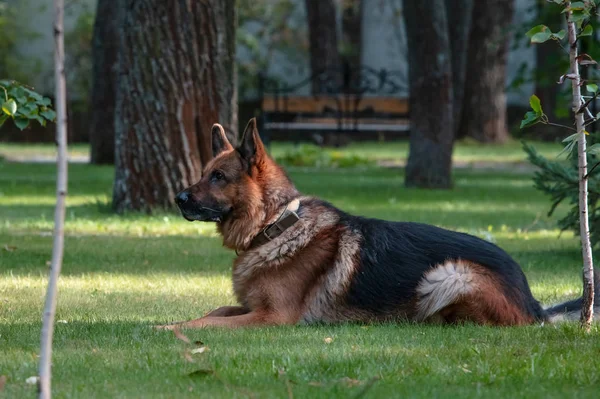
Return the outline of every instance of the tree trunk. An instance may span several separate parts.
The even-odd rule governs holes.
[[[581,95],[581,77],[579,71],[577,41],[577,31],[576,24],[573,20],[572,12],[568,11],[568,32],[570,68],[570,72],[575,78],[571,79],[573,100],[572,109],[575,115],[577,132],[578,156],[579,196],[579,211],[580,237],[582,246],[583,268],[583,303],[581,317],[581,325],[589,332],[593,316],[594,292],[594,271],[589,229],[588,196],[587,164],[586,141],[584,118],[584,113],[579,111],[583,103]],[[568,9],[571,5],[570,1],[565,4]]]
[[[203,164],[211,160],[211,125],[220,122],[230,134],[237,131],[235,75],[235,28],[236,24],[235,1],[206,0],[202,1],[120,0],[118,84],[115,120],[116,146],[116,172],[113,194],[113,207],[119,212],[172,207],[176,192],[200,179]]]
[[[57,286],[63,261],[64,241],[64,227],[67,187],[67,123],[66,100],[66,81],[64,65],[64,0],[54,0],[55,16],[54,29],[55,51],[54,57],[55,65],[55,104],[57,116],[56,121],[57,167],[56,199],[51,266],[45,302],[41,335],[41,341],[38,390],[40,399],[49,399],[51,395],[51,366],[54,323],[58,290]]]
[[[341,63],[338,45],[336,15],[336,8],[333,0],[305,0],[309,34],[309,43],[310,63],[312,74],[318,74],[326,70],[331,72],[332,83],[336,85],[341,84]],[[313,94],[317,94],[325,92],[327,87],[326,83],[314,78],[312,85]]]
[[[505,141],[508,137],[508,132],[506,118],[506,103],[505,86],[510,26],[512,21],[514,6],[514,0],[489,0],[475,2],[473,10],[471,31],[469,36],[467,69],[462,116],[458,131],[461,137],[468,136],[485,143],[497,143]]]
[[[352,68],[356,68],[360,66],[362,62],[361,58],[362,54],[362,32],[363,0],[342,0],[342,39],[341,52],[345,63]]]
[[[117,47],[118,43],[117,8],[114,1],[108,0],[99,0],[97,5],[92,46],[93,70],[93,77],[90,110],[90,123],[89,130],[91,150],[91,164],[113,164],[115,157],[115,131],[113,118],[116,98],[116,75]]]
[[[406,168],[405,185],[429,188],[451,188],[451,165],[453,142],[453,103],[451,59],[447,20],[443,0],[434,0],[427,2],[403,0],[408,42],[411,126],[409,159]]]
[[[463,105],[464,92],[466,73],[469,36],[471,25],[474,0],[445,0],[449,32],[449,37],[451,52],[453,84],[453,108],[454,134],[456,135],[459,126]]]

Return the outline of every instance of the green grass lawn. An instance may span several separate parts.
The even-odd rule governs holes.
[[[496,163],[515,163],[524,162],[526,158],[520,142],[514,140],[501,145],[483,145],[467,140],[457,142],[454,153],[454,162],[460,164],[466,164],[479,162]],[[397,141],[384,143],[370,142],[355,142],[340,150],[330,149],[326,151],[335,152],[339,151],[349,155],[359,155],[374,161],[406,161],[408,154],[408,141]],[[40,157],[45,158],[55,156],[56,152],[54,146],[43,144],[0,143],[0,156],[21,159]],[[561,146],[555,143],[539,142],[534,144],[541,154],[550,157],[554,157],[561,151]],[[69,146],[70,157],[81,158],[89,155],[89,146],[85,144],[75,144]],[[272,145],[271,151],[274,156],[280,156],[294,148],[295,144],[276,142]]]
[[[53,370],[55,395],[59,398],[179,397],[332,398],[362,397],[373,398],[403,397],[564,398],[597,397],[600,384],[600,332],[597,327],[587,336],[574,325],[493,328],[468,325],[449,327],[402,324],[274,327],[231,331],[212,329],[185,332],[192,341],[202,341],[207,349],[203,353],[189,354],[190,347],[169,333],[148,328],[152,324],[197,317],[213,307],[234,303],[230,281],[230,267],[234,254],[224,249],[211,224],[188,223],[175,213],[115,216],[109,206],[113,168],[71,164],[66,231],[66,249],[58,303]],[[558,234],[554,220],[547,219],[548,200],[532,188],[530,174],[505,171],[460,170],[455,174],[456,186],[452,191],[405,190],[400,170],[369,168],[332,170],[294,169],[289,172],[303,192],[320,196],[353,213],[389,219],[425,222],[465,231],[496,241],[522,264],[536,297],[546,304],[577,296],[580,290],[580,255],[578,241],[571,233]],[[37,373],[41,311],[51,250],[55,168],[51,165],[0,163],[0,375],[8,376],[3,394],[10,398],[33,397],[36,389],[24,381]],[[491,147],[472,147],[474,154],[510,162],[524,158],[513,144],[504,151]],[[374,144],[352,146],[349,151],[363,149],[377,153]],[[457,150],[468,158],[467,144]]]

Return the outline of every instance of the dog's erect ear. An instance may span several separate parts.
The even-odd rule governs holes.
[[[213,157],[215,157],[221,153],[225,151],[232,150],[233,148],[226,136],[224,129],[220,124],[217,123],[212,126],[212,149]]]
[[[265,152],[264,147],[257,128],[256,119],[252,118],[246,127],[238,150],[243,158],[248,162],[252,163],[263,156]]]

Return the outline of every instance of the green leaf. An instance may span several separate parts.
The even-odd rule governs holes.
[[[587,18],[588,16],[587,14],[582,11],[573,11],[571,15],[571,22],[574,22],[578,24],[579,27],[581,23],[581,22]]]
[[[588,153],[591,154],[595,155],[600,154],[600,143],[596,143],[589,147],[587,150]]]
[[[566,35],[566,31],[564,29],[557,32],[552,35],[555,39],[556,38],[560,40],[563,40]]]
[[[531,43],[543,43],[551,39],[552,35],[551,30],[541,32],[537,33],[531,37]]]
[[[526,34],[529,38],[531,38],[536,34],[546,31],[550,31],[550,29],[546,26],[542,24],[543,25],[538,25],[529,30]]]
[[[579,37],[587,36],[591,36],[593,32],[593,28],[591,25],[587,25],[584,29],[579,35]]]
[[[530,111],[526,113],[524,118],[521,122],[520,127],[521,129],[534,125],[539,122],[540,122],[540,117],[541,115],[533,111]]]
[[[41,126],[45,127],[47,122],[45,121],[47,120],[38,115],[36,115],[32,118],[35,119]]]
[[[17,105],[14,99],[10,98],[2,104],[2,111],[6,114],[10,116],[12,116],[16,113],[17,109]]]
[[[40,115],[50,121],[54,121],[56,117],[56,112],[50,109],[43,110],[45,111],[40,112]]]
[[[535,112],[537,116],[541,116],[543,113],[540,100],[536,95],[532,95],[530,98],[530,103],[531,107]]]
[[[14,121],[15,126],[17,126],[20,130],[24,130],[29,124],[29,119],[20,117],[19,118],[15,118]]]
[[[573,10],[582,10],[586,7],[585,6],[584,2],[572,2],[570,7],[572,11]]]
[[[8,121],[9,116],[5,114],[1,114],[0,117],[0,126],[1,128],[3,124],[4,124],[7,119]]]
[[[597,92],[599,88],[597,84],[590,84],[586,85],[586,90],[590,92],[595,93]]]

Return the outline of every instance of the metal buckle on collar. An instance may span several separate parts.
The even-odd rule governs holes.
[[[269,241],[274,240],[272,239],[276,237],[271,237],[267,231],[274,227],[277,227],[281,233],[282,229],[276,224],[278,223],[274,223],[274,224],[263,230],[263,234]]]
[[[267,228],[263,230],[263,235],[270,241],[282,234],[285,230],[295,223],[299,218],[296,212],[290,211],[286,216],[275,222]],[[286,226],[279,225],[285,220],[293,218],[293,222]],[[270,231],[275,230],[277,231]]]

